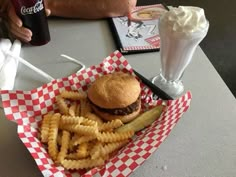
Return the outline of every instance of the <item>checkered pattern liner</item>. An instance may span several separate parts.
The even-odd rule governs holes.
[[[120,71],[129,72],[134,75],[131,67],[121,53],[116,51],[106,58],[105,58],[101,64],[85,69],[81,73],[72,75],[66,78],[57,79],[34,90],[28,91],[1,91],[2,101],[6,117],[11,121],[15,121],[18,125],[18,133],[19,137],[22,141],[35,160],[40,170],[45,177],[53,176],[58,177],[64,177],[62,176],[73,177],[78,176],[87,177],[95,175],[100,176],[118,177],[128,176],[146,160],[159,146],[169,134],[173,128],[177,123],[183,114],[190,107],[191,95],[189,91],[183,96],[176,100],[169,100],[167,108],[162,114],[161,117],[150,126],[137,134],[128,145],[119,151],[118,154],[111,159],[102,167],[98,168],[94,168],[88,171],[68,171],[61,167],[55,165],[49,156],[43,145],[38,138],[39,127],[42,119],[42,115],[48,112],[58,110],[54,103],[55,103],[55,97],[59,94],[61,90],[76,90],[81,89],[86,91],[88,86],[97,78],[102,75],[116,71]],[[141,96],[143,110],[162,103],[162,100],[153,100],[151,90],[139,81],[142,89]]]

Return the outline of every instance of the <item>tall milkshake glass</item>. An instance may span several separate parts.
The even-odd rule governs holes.
[[[160,54],[161,56],[161,70],[159,75],[153,78],[152,82],[172,97],[175,98],[179,97],[184,91],[184,86],[181,79],[186,68],[189,64],[195,51],[197,46],[201,42],[208,32],[209,24],[205,17],[204,10],[200,8],[196,7],[186,6],[181,6],[177,8],[174,8],[167,12],[160,18],[159,23],[159,30],[161,42]]]

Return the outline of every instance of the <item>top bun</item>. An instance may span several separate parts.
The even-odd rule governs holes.
[[[88,97],[92,103],[102,108],[112,109],[117,108],[123,108],[135,102],[139,97],[141,91],[140,84],[135,77],[127,73],[121,72],[115,72],[110,74],[104,75],[100,77],[89,87],[88,92]]]

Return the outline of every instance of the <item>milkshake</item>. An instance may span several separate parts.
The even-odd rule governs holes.
[[[158,76],[153,79],[153,82],[159,87],[165,91],[171,96],[175,98],[179,96],[183,92],[184,88],[181,79],[184,71],[190,62],[197,46],[201,42],[208,32],[209,24],[205,17],[204,10],[198,7],[186,6],[180,6],[177,8],[173,8],[169,11],[162,15],[159,21],[159,30],[161,42],[161,47],[160,51],[161,57],[161,72]]]

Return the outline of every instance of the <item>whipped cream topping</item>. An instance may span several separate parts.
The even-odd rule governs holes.
[[[190,6],[178,6],[180,7],[175,8],[177,7],[172,8],[168,11],[162,15],[161,19],[161,23],[165,23],[165,25],[164,26],[173,31],[176,32],[184,33],[188,35],[189,34],[200,31],[206,31],[208,28],[209,23],[208,22],[206,19],[204,11],[202,8]]]

